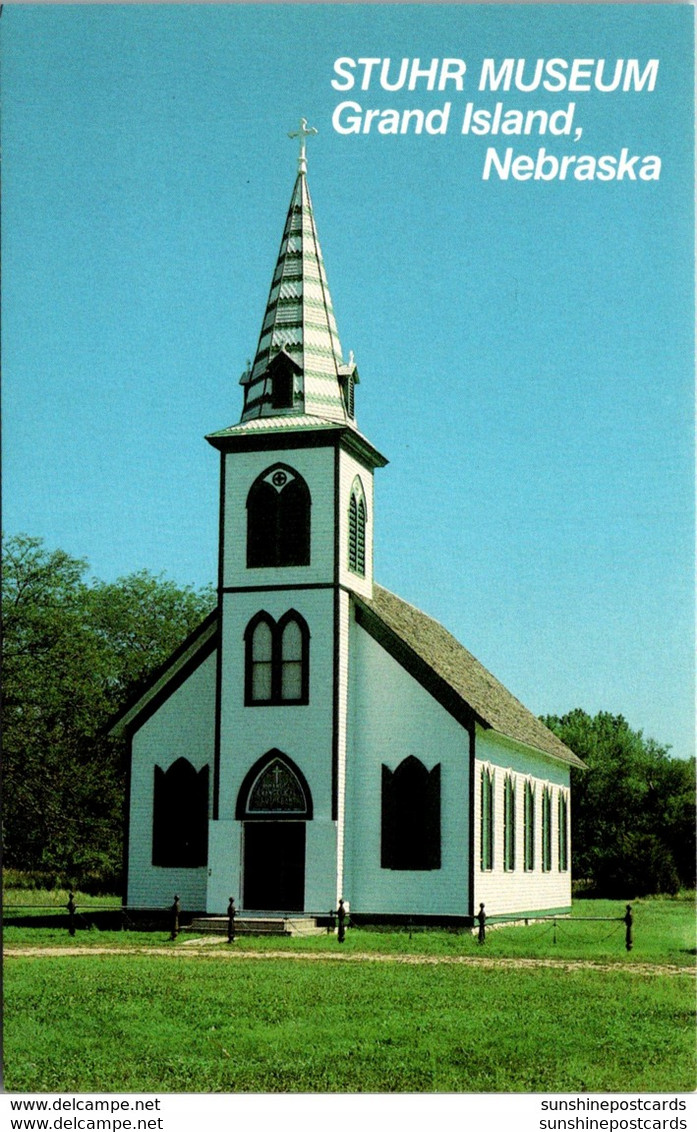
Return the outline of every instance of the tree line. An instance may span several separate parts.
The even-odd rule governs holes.
[[[3,857],[5,866],[88,888],[119,891],[121,881],[125,787],[125,752],[123,744],[107,737],[108,723],[214,606],[213,587],[196,590],[143,570],[109,583],[90,577],[87,561],[47,548],[41,539],[20,535],[6,539],[3,549]],[[672,892],[695,885],[695,761],[672,758],[667,748],[631,729],[623,717],[602,712],[593,717],[578,708],[564,716],[549,716],[543,720],[587,764],[587,771],[572,771],[572,867],[574,877],[594,893],[628,898],[653,892]]]
[[[107,724],[155,668],[159,666],[214,606],[213,589],[197,591],[143,570],[109,583],[89,577],[88,563],[59,550],[48,550],[40,539],[21,535],[6,539],[3,550],[3,856],[5,867],[49,874],[86,887],[118,890],[121,881],[125,776],[124,746],[106,737]]]

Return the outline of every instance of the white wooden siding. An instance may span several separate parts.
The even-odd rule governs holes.
[[[479,726],[476,734],[474,789],[474,871],[475,913],[482,902],[488,916],[504,915],[567,908],[571,903],[571,878],[570,867],[565,871],[559,871],[558,838],[558,796],[562,791],[569,800],[569,768],[563,764],[536,753]],[[481,870],[481,778],[484,765],[494,771],[494,834],[493,867],[489,872]],[[504,870],[504,785],[507,774],[512,775],[515,785],[515,870]],[[534,867],[530,872],[524,869],[524,794],[526,781],[532,782],[535,789],[534,840]],[[551,790],[551,870],[542,870],[542,794],[545,786]],[[569,831],[569,863],[570,859],[570,835]]]
[[[349,625],[351,612],[349,595],[342,591],[339,596],[337,712],[338,721],[337,766],[337,879],[336,902],[343,897],[346,821],[346,768],[349,656]]]
[[[130,796],[128,902],[131,907],[162,908],[171,906],[175,892],[179,894],[184,909],[201,910],[206,907],[206,869],[167,868],[152,866],[152,827],[155,764],[165,770],[180,757],[184,757],[198,770],[209,764],[209,813],[212,799],[215,718],[215,688],[216,656],[213,652],[133,735]]]
[[[351,620],[350,695],[347,767],[346,864],[343,895],[356,913],[459,916],[468,915],[468,845],[469,733],[361,627]],[[415,756],[430,770],[439,762],[441,766],[441,869],[414,872],[380,868],[382,763],[393,770],[409,755]]]

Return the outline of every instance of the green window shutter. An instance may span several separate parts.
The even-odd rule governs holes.
[[[357,507],[356,572],[362,576],[365,576],[365,557],[366,509],[364,500],[361,498]]]
[[[352,492],[350,499],[349,510],[348,567],[355,572],[357,568],[358,524],[358,511],[356,497]]]

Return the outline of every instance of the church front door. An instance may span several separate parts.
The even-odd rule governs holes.
[[[305,821],[287,821],[260,820],[244,822],[244,876],[243,907],[248,910],[277,911],[302,911],[304,907],[305,855]]]

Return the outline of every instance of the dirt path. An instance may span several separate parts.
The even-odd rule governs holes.
[[[693,966],[662,965],[643,963],[603,963],[586,960],[573,960],[530,958],[496,958],[485,956],[434,956],[372,953],[368,952],[296,952],[277,950],[255,951],[224,947],[216,948],[215,944],[222,941],[200,941],[192,940],[174,948],[151,946],[137,947],[79,946],[51,947],[7,947],[3,953],[6,958],[52,958],[66,956],[81,957],[93,955],[145,955],[175,957],[221,956],[228,960],[242,959],[257,960],[283,959],[302,961],[397,963],[415,965],[454,965],[493,969],[534,969],[545,968],[568,971],[578,970],[617,971],[645,976],[680,975],[696,975],[697,969]]]

